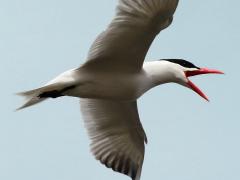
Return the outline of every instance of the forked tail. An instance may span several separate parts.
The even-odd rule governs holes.
[[[17,93],[17,95],[24,97],[25,101],[25,103],[23,105],[16,109],[16,110],[20,110],[30,106],[34,105],[43,101],[47,99],[48,98],[41,98],[40,96],[42,92],[45,92],[43,91],[47,89],[45,87],[41,87],[43,88],[40,88],[28,91]]]
[[[52,84],[44,86],[40,88],[28,91],[17,93],[17,95],[19,95],[25,98],[25,102],[23,105],[16,109],[16,110],[20,110],[30,106],[34,105],[43,101],[47,99],[48,98],[56,98],[64,95],[62,93],[70,87],[64,88],[63,88],[61,84],[59,84],[55,83],[57,84]]]

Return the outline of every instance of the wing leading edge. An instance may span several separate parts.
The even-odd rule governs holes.
[[[87,60],[85,64],[86,67],[98,69],[111,71],[130,72],[135,72],[140,70],[141,68],[147,52],[152,42],[157,34],[162,30],[166,28],[171,24],[175,10],[178,4],[178,0],[120,0],[116,11],[116,15],[106,30],[102,32],[91,46]]]

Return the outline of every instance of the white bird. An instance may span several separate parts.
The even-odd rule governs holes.
[[[178,59],[166,59],[144,63],[145,56],[151,44],[158,33],[169,26],[173,20],[173,16],[179,0],[120,0],[116,10],[116,15],[108,27],[97,38],[90,50],[86,63],[75,69],[69,70],[58,76],[42,87],[37,89],[20,93],[18,94],[27,98],[25,104],[18,109],[22,109],[40,102],[49,98],[55,98],[63,96],[67,96],[80,97],[80,102],[85,124],[91,140],[91,150],[97,160],[116,171],[128,175],[134,180],[140,180],[141,171],[144,158],[144,151],[147,138],[139,118],[136,100],[148,90],[160,84],[174,82],[189,88],[193,90],[207,100],[207,97],[187,78],[190,76],[209,73],[215,73],[220,74],[223,72],[204,68],[199,68],[186,60]]]

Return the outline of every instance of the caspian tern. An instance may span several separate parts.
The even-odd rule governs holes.
[[[189,79],[190,76],[212,73],[222,74],[221,71],[204,68],[200,68],[185,60],[179,59],[165,59],[154,61],[144,63],[145,56],[152,42],[158,33],[169,26],[173,20],[173,16],[179,0],[119,0],[116,12],[116,15],[110,24],[97,38],[90,49],[86,62],[78,68],[66,71],[55,78],[42,87],[29,91],[18,93],[26,98],[26,103],[18,109],[22,109],[31,106],[49,98],[57,98],[63,96],[68,96],[79,97],[84,120],[89,135],[91,140],[91,150],[97,160],[116,171],[129,176],[134,180],[139,180],[140,178],[144,155],[145,143],[147,143],[147,138],[139,118],[137,106],[137,99],[147,91],[152,88],[161,84],[173,82],[191,89],[208,101],[208,97],[195,85]]]

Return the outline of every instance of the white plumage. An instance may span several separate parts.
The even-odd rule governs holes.
[[[147,52],[156,35],[171,24],[178,0],[120,0],[116,10],[116,15],[105,31],[100,34],[91,47],[87,58],[87,62],[77,69],[70,70],[62,74],[42,87],[37,89],[21,93],[19,94],[27,97],[27,101],[20,109],[33,105],[49,98],[54,98],[62,96],[73,96],[82,98],[80,102],[84,120],[87,129],[91,140],[91,149],[95,157],[108,167],[118,172],[128,175],[134,180],[140,180],[142,165],[144,157],[144,143],[147,139],[139,118],[137,107],[136,99],[149,89],[162,83],[169,82],[175,82],[176,75],[180,70],[177,65],[166,62],[145,63],[143,68],[143,62]],[[174,68],[166,70],[169,66],[174,66]]]

